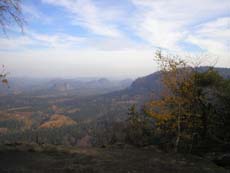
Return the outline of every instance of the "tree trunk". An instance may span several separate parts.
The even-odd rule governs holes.
[[[178,152],[179,142],[180,144],[181,132],[181,105],[179,104],[178,116],[177,121],[177,137],[175,145],[175,152]]]

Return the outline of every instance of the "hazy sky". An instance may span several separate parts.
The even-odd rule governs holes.
[[[217,60],[217,66],[230,67],[230,0],[23,0],[23,12],[27,23],[22,34],[16,26],[11,28],[7,37],[3,34],[0,35],[0,64],[4,64],[12,76],[61,77],[98,76],[111,77],[133,77],[142,76],[151,73],[158,69],[153,60],[155,50],[159,48],[166,51],[174,54],[187,55],[203,55],[202,61],[206,64],[213,63]]]

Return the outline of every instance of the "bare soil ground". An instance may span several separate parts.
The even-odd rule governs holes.
[[[198,157],[189,155],[185,156],[176,154],[170,154],[164,153],[154,147],[150,147],[141,149],[135,148],[128,146],[119,146],[114,147],[112,146],[104,148],[88,148],[68,147],[47,145],[25,144],[9,144],[0,146],[0,172],[3,173],[226,173],[230,171],[217,166],[213,163]]]

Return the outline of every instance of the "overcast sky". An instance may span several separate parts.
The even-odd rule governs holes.
[[[230,0],[117,0],[23,0],[23,12],[27,23],[22,34],[16,26],[11,28],[7,37],[3,34],[0,35],[0,64],[4,64],[12,76],[59,77],[124,77],[136,77],[146,75],[158,69],[153,59],[155,50],[159,48],[169,53],[184,55],[203,56],[202,60],[205,65],[217,62],[216,66],[226,67],[230,67]],[[195,60],[190,56],[189,60]]]

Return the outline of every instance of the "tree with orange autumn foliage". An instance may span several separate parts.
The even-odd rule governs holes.
[[[169,134],[174,137],[174,144],[175,150],[177,153],[181,140],[185,141],[192,140],[197,132],[194,129],[200,128],[201,126],[200,112],[194,111],[194,107],[201,96],[197,91],[196,82],[196,73],[195,68],[190,67],[185,61],[176,56],[172,57],[168,56],[164,56],[159,50],[156,54],[155,58],[159,65],[161,69],[162,81],[161,80],[163,86],[161,95],[159,99],[153,100],[146,104],[146,111],[148,115],[154,118],[156,122],[157,132],[164,134]]]

